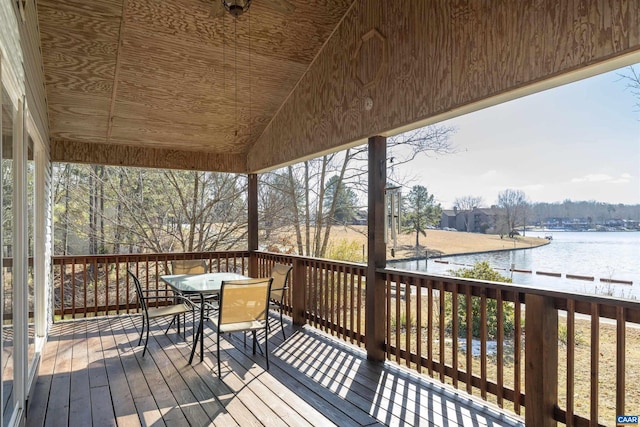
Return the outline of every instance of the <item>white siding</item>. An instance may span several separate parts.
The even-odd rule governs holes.
[[[3,57],[2,66],[2,74],[4,80],[10,80],[11,85],[18,85],[18,82],[24,82],[24,76],[22,62],[22,55],[18,25],[14,10],[13,1],[5,0],[0,0],[0,51]],[[17,99],[14,99],[14,104],[17,104]]]
[[[22,53],[24,62],[25,84],[25,91],[27,106],[30,115],[33,119],[38,129],[38,133],[44,138],[46,152],[49,153],[49,135],[45,86],[44,79],[44,75],[40,45],[40,38],[35,1],[28,1],[25,7],[25,22],[20,21],[20,38],[22,42]]]

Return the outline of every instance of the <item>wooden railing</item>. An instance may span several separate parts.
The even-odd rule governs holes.
[[[137,254],[82,256],[52,256],[54,292],[54,314],[63,318],[73,318],[111,314],[120,314],[136,311],[138,306],[134,287],[127,273],[127,269],[137,275],[145,289],[155,289],[167,292],[167,287],[160,279],[160,275],[171,274],[170,264],[171,260],[194,259],[205,259],[209,271],[236,272],[242,274],[248,273],[248,252],[244,251],[229,252],[180,253],[160,254]]]
[[[506,402],[515,413],[522,414],[526,406],[533,408],[529,416],[542,419],[548,416],[569,426],[594,425],[615,425],[615,416],[640,408],[640,384],[625,381],[625,374],[637,371],[640,361],[640,353],[626,345],[627,335],[633,335],[636,346],[640,337],[640,303],[613,298],[563,293],[509,284],[479,281],[385,269],[387,292],[387,350],[388,358],[472,393],[506,408]],[[605,342],[615,350],[603,353],[600,345]],[[467,328],[476,318],[477,328]],[[577,353],[582,353],[578,364]]]
[[[625,379],[640,366],[640,353],[634,349],[640,344],[640,303],[615,298],[570,294],[515,285],[417,273],[391,269],[381,269],[377,272],[385,278],[386,296],[386,350],[387,358],[483,398],[517,414],[526,414],[528,420],[541,419],[539,425],[548,425],[549,419],[571,426],[615,424],[615,416],[640,407],[640,383]],[[364,346],[366,338],[365,311],[366,265],[263,252],[214,253],[131,255],[85,257],[54,257],[56,288],[56,314],[74,317],[107,313],[127,312],[135,308],[135,296],[126,279],[126,267],[138,274],[144,286],[165,290],[158,276],[169,272],[167,265],[173,259],[207,259],[210,271],[234,271],[247,274],[252,262],[255,276],[268,276],[275,262],[294,266],[289,290],[285,296],[285,308],[296,324],[309,324],[357,345]]]
[[[315,258],[310,258],[264,252],[257,252],[258,262],[258,274],[265,276],[270,274],[271,266],[277,262],[294,266],[291,281],[294,285],[285,295],[285,306],[289,314],[295,318],[303,318],[315,327],[355,344],[364,345],[364,315],[365,269],[364,265]],[[294,295],[296,286],[300,289],[297,296],[300,303],[296,307]],[[294,306],[298,311],[298,316],[294,316]]]

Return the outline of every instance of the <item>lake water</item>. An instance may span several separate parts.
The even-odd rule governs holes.
[[[389,267],[417,271],[425,271],[436,274],[449,274],[449,270],[470,267],[477,262],[486,261],[503,275],[512,278],[514,283],[525,285],[571,292],[614,295],[618,297],[640,299],[640,232],[531,232],[527,231],[525,235],[541,237],[552,235],[550,244],[536,248],[468,255],[461,255],[430,259],[425,266],[425,260],[389,263]],[[593,276],[594,280],[590,281],[566,278],[566,274],[584,276]],[[623,284],[612,284],[600,281],[600,279],[631,281],[633,285]],[[546,272],[561,273],[561,277],[553,277],[536,274],[536,272]],[[530,273],[521,273],[508,271],[511,265],[516,269],[533,271]],[[449,262],[445,264],[437,260]]]

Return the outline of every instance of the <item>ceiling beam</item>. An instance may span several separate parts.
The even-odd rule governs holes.
[[[51,141],[51,161],[56,162],[64,162],[135,167],[145,167],[171,169],[240,173],[247,173],[246,160],[246,154],[225,154],[206,152],[197,152],[184,150],[120,145],[101,143],[89,143],[78,141],[55,139]]]

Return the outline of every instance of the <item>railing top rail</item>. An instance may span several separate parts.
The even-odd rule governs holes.
[[[536,288],[524,285],[462,278],[451,276],[435,274],[430,274],[405,270],[389,268],[377,269],[378,273],[398,275],[402,277],[416,279],[430,279],[449,283],[453,283],[494,290],[499,291],[550,297],[556,301],[556,308],[561,309],[566,309],[566,300],[572,300],[578,303],[589,304],[595,304],[612,307],[622,307],[630,312],[627,320],[640,323],[640,301],[629,300],[611,296],[605,296],[582,293],[571,293],[547,289]],[[615,314],[603,312],[599,314],[603,317],[615,318]],[[578,305],[575,311],[588,313],[588,310],[581,309]]]
[[[129,259],[136,260],[154,258],[159,258],[163,260],[203,259],[212,256],[230,256],[248,256],[250,251],[244,250],[237,250],[233,251],[219,251],[197,252],[150,253],[111,254],[89,255],[56,255],[52,256],[52,261],[55,266],[64,263],[72,263],[84,260],[92,260],[107,262],[114,262],[116,258],[121,261]]]
[[[337,266],[347,267],[353,269],[365,269],[367,268],[366,264],[346,261],[342,261],[322,258],[302,256],[293,254],[285,254],[269,252],[267,251],[258,250],[253,252],[260,255],[280,257],[289,258],[292,260],[297,259],[302,261],[307,264],[312,263],[324,263],[332,265]]]

